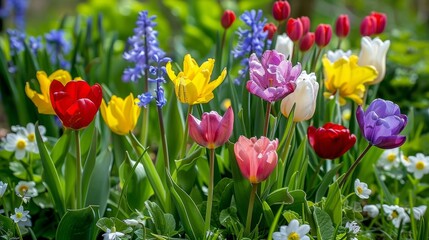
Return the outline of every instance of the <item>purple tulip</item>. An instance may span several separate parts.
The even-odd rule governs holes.
[[[260,62],[256,55],[252,54],[249,59],[250,80],[247,82],[246,87],[249,92],[269,102],[274,102],[284,98],[295,90],[296,86],[295,82],[301,73],[301,66],[299,63],[292,67],[292,63],[288,60],[286,60],[285,56],[275,50],[266,50],[264,53]]]
[[[373,145],[383,149],[392,149],[401,146],[406,141],[406,137],[399,135],[406,125],[407,123],[407,116],[400,113],[400,109],[398,105],[392,102],[381,99],[375,99],[369,106],[365,113],[360,105],[358,108],[356,114],[357,120],[362,133],[372,146]]]

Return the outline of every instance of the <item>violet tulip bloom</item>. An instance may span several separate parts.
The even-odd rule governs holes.
[[[274,102],[284,98],[295,90],[296,86],[295,82],[301,73],[301,66],[299,63],[293,67],[291,62],[285,58],[285,56],[275,50],[268,50],[264,52],[260,63],[260,61],[254,53],[250,56],[249,61],[250,80],[247,82],[246,87],[249,92],[269,102]]]
[[[276,139],[272,141],[269,139],[263,136],[259,139],[253,137],[249,139],[241,135],[238,140],[234,145],[234,150],[238,165],[243,176],[249,180],[253,184],[259,183],[266,179],[271,173],[274,169],[277,164],[278,156],[276,151],[278,144],[278,140]]]
[[[226,143],[232,134],[234,118],[234,114],[230,106],[222,118],[216,111],[207,112],[203,113],[201,121],[191,115],[188,116],[189,135],[193,138],[192,139],[200,145],[205,147],[209,149],[214,149]]]
[[[400,113],[400,109],[398,105],[392,102],[381,99],[375,99],[369,106],[365,112],[360,105],[356,113],[356,117],[360,128],[363,135],[371,145],[373,145],[383,149],[392,149],[401,146],[406,141],[406,137],[399,135],[406,125],[407,123],[407,116]]]

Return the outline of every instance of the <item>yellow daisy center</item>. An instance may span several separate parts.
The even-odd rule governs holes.
[[[23,215],[21,212],[17,212],[16,214],[16,218],[19,219],[20,219],[24,216]]]
[[[20,150],[21,150],[25,149],[26,145],[26,144],[25,140],[21,139],[19,139],[16,143],[16,148]]]
[[[35,140],[35,134],[34,133],[30,133],[30,135],[29,133],[27,137],[30,142],[34,142]]]
[[[360,186],[358,186],[357,189],[358,193],[361,194],[363,193],[363,188]]]
[[[395,161],[396,157],[396,155],[392,153],[391,153],[387,156],[387,160],[392,163],[393,162]]]
[[[287,239],[288,240],[299,240],[300,238],[299,234],[295,232],[291,232],[293,233],[290,233]]]
[[[28,186],[22,185],[24,186],[20,186],[19,189],[20,194],[23,195],[28,191]]]
[[[398,211],[392,211],[391,215],[392,219],[394,219],[398,217],[400,215],[396,212]]]
[[[409,160],[408,156],[403,156],[403,160],[406,160],[404,161],[409,162]]]
[[[420,160],[420,162],[419,160],[416,164],[416,169],[419,170],[423,170],[425,167],[425,163],[424,162]]]

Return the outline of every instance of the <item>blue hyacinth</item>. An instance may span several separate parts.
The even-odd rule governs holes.
[[[25,37],[26,37],[24,33],[18,30],[12,29],[8,29],[7,32],[10,48],[10,53],[13,57],[23,51],[25,47],[24,46]]]
[[[42,43],[42,37],[40,36],[36,37],[30,36],[29,39],[29,47],[31,50],[33,54],[37,55],[38,50],[42,48],[43,44]]]
[[[133,30],[135,35],[128,39],[128,50],[123,54],[123,58],[128,61],[134,64],[134,67],[129,67],[125,69],[122,77],[123,81],[128,82],[130,81],[135,82],[143,76],[150,66],[150,62],[154,55],[158,56],[162,58],[166,54],[159,48],[159,44],[157,38],[157,31],[153,30],[156,25],[154,21],[156,16],[149,17],[147,11],[143,11],[139,13],[138,18],[136,22],[137,27]]]
[[[8,17],[12,15],[14,16],[14,22],[16,29],[23,31],[24,31],[25,27],[25,16],[28,6],[28,0],[6,0],[6,1],[3,8],[1,9],[0,10],[0,18],[4,18]]]
[[[265,41],[267,37],[267,32],[263,32],[263,28],[268,19],[262,17],[262,10],[254,11],[256,10],[251,10],[243,13],[239,18],[249,27],[245,28],[239,28],[236,33],[239,38],[237,46],[233,49],[232,53],[234,58],[237,59],[241,58],[240,64],[244,66],[239,72],[239,76],[235,79],[235,83],[239,84],[241,80],[245,78],[249,68],[248,65],[248,59],[251,53],[255,53],[259,58],[262,54],[265,46]]]
[[[51,58],[51,63],[56,64],[60,64],[58,65],[62,68],[69,68],[70,63],[69,62],[65,60],[65,56],[64,55],[68,53],[71,49],[71,46],[69,42],[65,39],[65,35],[63,30],[51,30],[49,33],[45,34],[46,45],[47,51]]]

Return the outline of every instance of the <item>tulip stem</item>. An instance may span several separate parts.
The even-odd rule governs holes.
[[[318,48],[317,54],[316,55],[313,59],[311,66],[311,72],[315,72],[316,67],[317,63],[317,61],[321,53],[322,49],[323,48]]]
[[[269,100],[267,103],[266,115],[265,118],[265,122],[263,132],[263,136],[269,137],[267,136],[268,132],[270,118],[270,115],[272,103]]]
[[[212,208],[213,193],[214,181],[214,168],[215,150],[213,149],[209,149],[210,153],[210,175],[208,189],[208,194],[206,211],[205,222],[205,231],[206,233],[210,231],[211,212]]]
[[[254,204],[256,193],[258,186],[258,184],[252,184],[252,188],[250,196],[249,204],[247,214],[246,224],[245,231],[245,236],[249,235],[250,231],[252,218],[253,212]]]
[[[321,159],[318,164],[315,170],[316,170],[315,174],[312,177],[310,183],[312,184],[309,186],[314,186],[314,182],[316,179],[319,173],[323,163],[324,163],[325,159]]]
[[[290,145],[296,125],[296,122],[293,122],[291,127],[287,133],[286,141],[283,152],[282,151],[281,159],[283,162],[286,161],[286,157],[289,150]]]
[[[337,49],[340,49],[342,41],[342,38],[339,38],[338,42]]]
[[[359,156],[353,164],[346,173],[342,179],[340,183],[340,187],[344,186],[344,185],[346,182],[348,177],[353,171],[363,158],[365,155],[373,145],[369,144],[368,145]]]
[[[168,172],[170,172],[170,166],[169,159],[168,148],[165,131],[164,123],[163,119],[162,108],[160,107],[157,108],[158,112],[158,116],[160,131],[162,144],[164,156],[164,160],[165,166]]]
[[[75,188],[76,192],[76,200],[77,204],[76,205],[77,209],[83,208],[82,207],[82,195],[81,191],[82,185],[82,180],[81,173],[82,175],[81,158],[80,139],[79,134],[79,130],[75,130],[76,152],[76,184]]]
[[[187,115],[185,117],[185,128],[184,135],[183,139],[181,152],[180,154],[180,158],[181,158],[185,157],[186,153],[188,138],[188,118],[192,113],[193,105],[189,105],[188,108]]]

